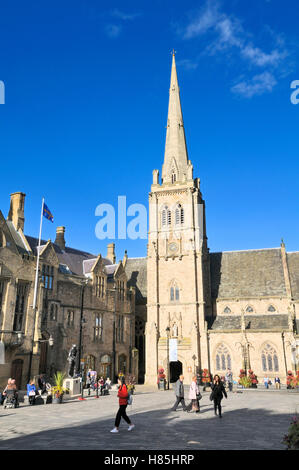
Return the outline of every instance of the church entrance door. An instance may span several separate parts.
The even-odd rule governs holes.
[[[170,362],[170,382],[172,383],[177,381],[182,373],[182,363],[179,361],[172,361],[174,362]]]

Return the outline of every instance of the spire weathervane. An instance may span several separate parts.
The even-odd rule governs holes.
[[[174,49],[171,51],[172,56],[175,56],[176,52]]]

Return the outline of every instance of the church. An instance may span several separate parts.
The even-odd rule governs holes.
[[[176,381],[180,374],[184,375],[186,383],[190,383],[193,375],[206,369],[209,373],[223,375],[230,368],[236,381],[242,369],[253,370],[260,384],[265,376],[273,379],[277,375],[284,384],[289,370],[295,373],[299,366],[299,252],[287,252],[283,240],[279,247],[214,253],[209,251],[205,204],[199,178],[193,175],[193,166],[187,150],[174,53],[172,59],[168,114],[164,160],[161,173],[155,168],[149,195],[149,225],[147,255],[140,258],[132,258],[125,252],[123,259],[116,262],[114,242],[107,245],[107,255],[89,253],[66,245],[64,225],[56,228],[56,240],[42,240],[40,251],[40,270],[37,309],[32,308],[38,239],[25,234],[25,194],[21,192],[11,194],[10,209],[6,219],[0,210],[0,386],[4,385],[9,377],[15,377],[19,388],[25,387],[31,377],[44,373],[51,377],[55,371],[65,369],[68,351],[73,343],[80,345],[82,369],[92,368],[102,375],[114,378],[121,372],[133,374],[138,382],[156,386],[158,369],[163,368],[169,383]]]
[[[241,369],[253,370],[260,384],[265,376],[272,378],[279,376],[282,383],[286,383],[287,372],[298,370],[299,355],[299,252],[287,252],[283,240],[279,247],[259,249],[209,253],[205,213],[205,202],[201,192],[200,179],[193,176],[193,166],[187,152],[175,58],[173,53],[171,74],[165,152],[161,176],[159,170],[153,170],[153,180],[149,196],[149,228],[147,257],[126,259],[124,264],[130,285],[136,287],[136,346],[139,351],[139,374],[145,373],[145,384],[156,384],[158,368],[163,368],[169,382],[174,382],[180,374],[184,375],[186,383],[190,383],[193,375],[205,369],[214,374],[224,375],[230,368],[236,381]],[[145,324],[144,342],[142,329]]]

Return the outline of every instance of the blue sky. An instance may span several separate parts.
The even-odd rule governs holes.
[[[299,79],[298,54],[298,6],[296,0],[208,1],[115,1],[83,0],[41,2],[3,1],[0,10],[0,78],[5,84],[5,105],[0,105],[0,208],[7,217],[10,192],[21,191],[26,193],[25,234],[38,236],[41,199],[43,195],[54,216],[54,225],[44,219],[43,238],[54,239],[56,226],[65,224],[67,245],[97,253],[106,253],[106,241],[97,240],[95,208],[102,203],[116,204],[118,195],[126,195],[128,204],[139,203],[147,206],[153,169],[162,167],[164,150],[172,48],[177,51],[176,58],[189,157],[193,163],[195,176],[200,177],[202,194],[206,202],[208,241],[211,251],[277,247],[283,236],[288,251],[298,251],[298,169],[299,105],[292,105],[290,83]],[[125,248],[130,256],[145,256],[146,240],[116,240],[117,257],[122,259]]]

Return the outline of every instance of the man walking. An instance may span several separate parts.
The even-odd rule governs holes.
[[[233,377],[232,373],[230,369],[228,369],[226,374],[225,377],[226,382],[228,385],[229,390],[230,392],[232,391],[233,383]]]
[[[181,401],[183,409],[185,412],[187,409],[184,399],[184,387],[183,383],[184,377],[183,375],[180,375],[175,385],[175,389],[176,401],[171,411],[176,411],[177,407]]]

